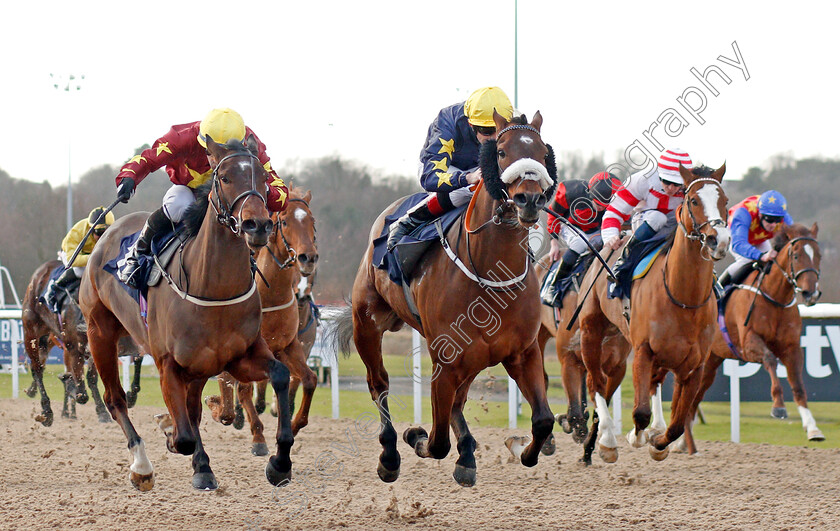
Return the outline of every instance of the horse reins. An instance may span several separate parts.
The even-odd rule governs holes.
[[[242,232],[241,214],[247,199],[252,195],[258,197],[265,207],[267,203],[264,196],[257,191],[256,174],[254,167],[254,159],[259,162],[259,158],[249,151],[237,151],[222,158],[213,170],[212,177],[212,190],[216,196],[216,201],[214,202],[211,195],[210,203],[216,213],[218,222],[231,230],[234,234],[238,235]],[[222,191],[220,182],[226,178],[219,176],[219,169],[223,163],[229,159],[241,156],[248,156],[251,173],[251,188],[238,195],[230,204]],[[233,214],[233,209],[240,200],[243,200],[237,216]]]
[[[297,253],[293,247],[288,242],[282,229],[282,220],[278,219],[274,226],[273,231],[280,235],[286,251],[289,256],[282,264],[269,246],[266,246],[267,251],[280,270],[286,269],[292,266],[297,260]],[[311,210],[310,206],[305,200],[297,198],[289,198],[287,202],[302,202],[307,208]]]

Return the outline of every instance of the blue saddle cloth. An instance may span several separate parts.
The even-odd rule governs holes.
[[[141,295],[145,299],[148,289],[146,283],[154,261],[153,255],[140,255],[139,260],[141,270],[140,279],[140,289],[135,289],[119,281],[118,272],[124,268],[125,264],[125,258],[131,248],[139,237],[140,231],[139,231],[123,237],[120,243],[120,249],[116,256],[107,262],[102,268],[116,277],[120,286],[139,304],[141,304]],[[177,226],[175,231],[170,230],[162,231],[154,236],[151,247],[153,254],[157,254],[164,249],[169,242],[175,238],[181,227]]]
[[[619,268],[614,270],[618,279],[618,282],[613,289],[608,290],[608,298],[630,297],[632,282],[634,278],[639,278],[647,271],[656,255],[660,252],[664,250],[672,243],[671,234],[656,235],[651,239],[641,243],[632,248],[627,259]],[[645,260],[650,257],[649,261]]]
[[[39,300],[45,303],[50,310],[57,314],[61,313],[67,300],[68,291],[77,301],[78,297],[78,290],[81,282],[78,278],[66,286],[66,290],[55,290],[53,294],[55,298],[54,302],[46,298],[51,285],[54,284],[66,269],[63,265],[57,265],[50,273],[49,279],[39,296]]]
[[[417,263],[430,245],[439,238],[434,221],[422,225],[401,240],[392,252],[387,250],[387,243],[390,225],[401,217],[409,210],[427,198],[429,193],[421,192],[410,196],[398,206],[396,210],[385,218],[383,230],[379,237],[374,240],[373,259],[373,264],[376,268],[387,271],[390,279],[398,285],[403,285],[403,279],[409,280]],[[463,213],[467,209],[467,204],[444,214],[438,218],[445,233]]]

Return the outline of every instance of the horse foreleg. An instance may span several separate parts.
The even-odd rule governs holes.
[[[451,443],[449,438],[450,418],[454,402],[456,390],[464,380],[456,377],[448,366],[438,373],[438,377],[431,382],[432,426],[430,435],[421,427],[413,427],[406,430],[403,435],[404,441],[414,448],[415,452],[419,457],[426,458],[442,459],[446,457],[451,449]],[[542,382],[542,374],[539,378]]]
[[[192,462],[193,472],[192,484],[195,489],[202,490],[214,490],[218,488],[218,483],[210,466],[210,460],[205,450],[201,439],[199,427],[202,413],[202,408],[201,393],[206,383],[207,379],[201,379],[190,382],[187,388],[187,407],[190,423],[195,434],[195,449],[192,456]]]
[[[798,344],[787,351],[795,353],[791,356],[785,356],[783,359],[788,374],[787,379],[791,387],[793,398],[796,403],[802,422],[804,428],[810,441],[822,441],[826,438],[817,426],[814,418],[808,407],[807,398],[807,394],[805,390],[802,374],[804,359],[801,348]]]
[[[648,344],[644,343],[634,349],[633,373],[634,389],[634,408],[633,413],[634,427],[627,435],[628,442],[634,447],[639,448],[648,443],[646,429],[650,423],[651,417],[650,394],[651,383],[653,376],[653,356]]]
[[[205,402],[211,412],[211,415],[214,420],[224,425],[228,425],[232,424],[235,418],[234,401],[234,388],[236,384],[236,380],[227,372],[222,372],[217,377],[220,392],[220,396],[209,396],[205,398]]]
[[[263,456],[268,455],[269,451],[264,436],[264,426],[260,419],[253,402],[253,391],[254,385],[250,382],[238,382],[237,394],[240,404],[241,404],[252,434],[252,446],[251,453],[256,456]]]
[[[59,378],[62,382],[64,389],[64,397],[61,418],[76,419],[76,402],[74,398],[75,394],[75,385],[71,374],[66,372],[59,376]]]
[[[288,404],[288,389],[290,373],[287,367],[275,358],[262,337],[258,337],[254,344],[250,348],[247,356],[236,360],[226,368],[231,375],[241,382],[249,382],[260,381],[268,377],[273,388],[278,401],[278,424],[276,440],[277,453],[269,459],[265,471],[267,480],[274,486],[288,485],[292,475],[292,463],[290,457],[290,451],[294,441]]]
[[[111,415],[121,427],[128,441],[128,447],[133,459],[130,469],[130,480],[134,487],[142,491],[148,491],[154,487],[154,472],[153,467],[146,454],[143,441],[137,433],[128,415],[125,394],[120,384],[116,346],[117,338],[113,331],[121,326],[117,320],[101,302],[97,302],[91,313],[87,316],[88,332],[88,343],[92,356],[105,388],[104,402]]]
[[[675,379],[670,421],[666,433],[650,438],[651,447],[649,449],[652,459],[659,461],[665,459],[668,454],[668,445],[676,440],[684,433],[686,424],[688,420],[692,401],[698,390],[703,370],[701,365],[686,375],[675,374]]]
[[[25,330],[25,341],[27,354],[29,355],[33,380],[33,384],[37,389],[41,397],[41,413],[35,417],[36,421],[40,422],[45,426],[51,426],[53,422],[53,412],[51,408],[51,404],[43,382],[44,362],[47,358],[48,352],[47,336],[40,337],[32,337],[27,335]]]
[[[257,413],[261,414],[265,411],[266,405],[266,395],[268,380],[262,380],[257,383],[256,390],[256,395],[255,408]]]
[[[524,466],[531,467],[537,464],[540,451],[552,431],[554,423],[554,416],[549,407],[546,393],[545,380],[541,377],[544,371],[543,366],[542,354],[536,344],[532,344],[528,349],[518,355],[512,356],[502,362],[507,372],[515,381],[531,407],[532,441],[522,450],[520,461]],[[512,444],[507,447],[513,451]]]
[[[314,392],[317,384],[317,375],[306,365],[306,355],[299,340],[295,339],[286,347],[282,360],[288,367],[291,374],[303,385],[303,397],[299,408],[297,414],[294,418],[292,424],[293,434],[296,435],[304,427],[308,424],[308,417]],[[293,405],[294,393],[290,385],[289,398]],[[293,389],[297,390],[297,384]]]
[[[470,487],[475,485],[476,477],[476,467],[475,456],[476,442],[469,429],[463,414],[463,410],[471,384],[475,377],[475,375],[462,383],[456,393],[450,417],[450,424],[457,439],[457,448],[459,455],[453,476],[457,483],[462,486]]]
[[[98,377],[96,368],[92,360],[88,365],[88,369],[86,375],[87,382],[90,389],[90,393],[93,398],[98,419],[100,423],[107,423],[111,421],[111,419],[107,409],[100,395],[98,387]]]
[[[780,380],[777,373],[778,360],[773,353],[767,351],[763,357],[762,362],[763,367],[767,370],[771,380],[771,394],[773,403],[771,411],[771,417],[779,419],[786,419],[788,415],[784,402],[783,392]]]
[[[139,354],[133,359],[134,369],[133,376],[130,388],[127,394],[127,404],[130,409],[136,404],[137,397],[140,391],[140,378],[143,359],[143,354]]]
[[[79,352],[76,347],[70,348],[65,349],[65,356],[70,358],[65,360],[65,365],[70,364],[68,368],[73,378],[73,392],[75,400],[78,404],[85,404],[89,401],[89,396],[86,390],[84,374],[85,357],[83,352]]]
[[[702,368],[702,375],[698,389],[691,402],[689,413],[689,421],[686,428],[686,451],[691,455],[697,452],[696,444],[693,435],[693,421],[697,414],[701,402],[706,392],[714,381],[719,366],[723,363],[724,359],[710,352]]]
[[[573,440],[577,443],[582,443],[585,439],[588,432],[587,423],[585,412],[583,382],[585,375],[585,369],[582,363],[572,351],[559,352],[560,347],[558,345],[558,357],[561,361],[563,386],[567,397],[568,405],[567,414],[555,417],[565,433],[571,433]]]

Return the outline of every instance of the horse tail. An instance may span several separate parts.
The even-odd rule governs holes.
[[[348,306],[334,314],[333,321],[334,325],[328,333],[328,342],[336,353],[342,352],[345,358],[349,358],[351,350],[351,342],[353,338],[353,315],[352,306]]]

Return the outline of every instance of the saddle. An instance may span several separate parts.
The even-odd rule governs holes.
[[[655,237],[632,248],[628,257],[620,267],[614,270],[618,281],[608,292],[608,298],[625,298],[629,300],[633,281],[642,278],[646,275],[657,256],[668,249],[673,242],[672,235],[655,236]]]
[[[571,291],[575,292],[579,291],[581,281],[584,275],[596,257],[591,252],[582,256],[570,273],[556,284],[555,289],[557,294],[556,299],[560,305],[555,308],[559,309],[562,308],[562,301],[566,294]],[[540,294],[546,289],[550,289],[545,285],[552,279],[557,268],[559,267],[560,261],[553,262],[549,269],[549,273],[544,277],[540,287]]]
[[[51,271],[49,279],[44,289],[39,296],[39,300],[47,306],[54,313],[61,314],[68,299],[68,297],[72,297],[74,301],[78,302],[79,288],[82,280],[78,278],[62,289],[52,290],[52,297],[48,298],[50,287],[62,274],[65,270],[64,265],[59,265]]]
[[[139,257],[141,282],[139,290],[130,287],[119,281],[119,285],[127,292],[140,304],[140,296],[145,297],[149,288],[158,284],[163,275],[163,270],[168,266],[176,252],[186,240],[182,233],[181,227],[177,226],[175,231],[164,231],[153,238],[150,256],[143,255]],[[120,243],[120,249],[116,256],[103,265],[103,269],[118,278],[117,273],[125,264],[125,257],[131,247],[139,237],[139,231],[123,237]]]

